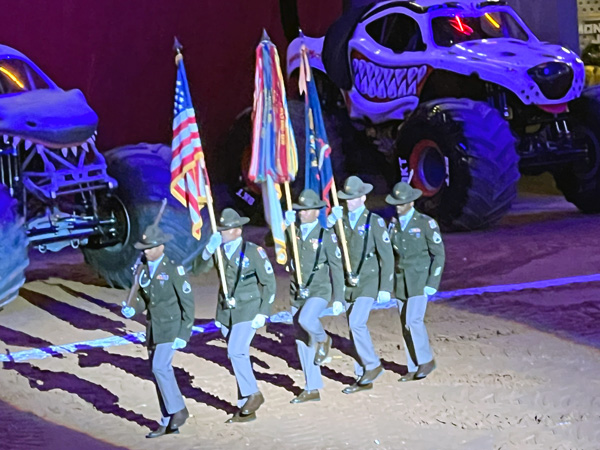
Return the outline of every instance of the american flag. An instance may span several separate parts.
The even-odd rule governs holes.
[[[192,225],[192,235],[199,240],[201,236],[202,221],[201,210],[206,203],[210,187],[199,133],[182,56],[178,54],[176,59],[178,68],[175,93],[173,131],[171,171],[171,181],[170,190],[173,196],[189,209]]]

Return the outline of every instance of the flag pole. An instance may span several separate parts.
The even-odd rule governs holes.
[[[229,296],[224,267],[224,259],[221,246],[216,249],[217,264],[223,293],[225,298]],[[207,204],[212,233],[218,233],[214,209],[214,205],[210,183],[207,183],[206,189],[207,199]],[[208,175],[204,161],[203,159],[198,162],[199,170],[203,170],[206,180],[208,180]]]
[[[299,288],[302,288],[303,282],[298,249],[297,242],[296,228],[293,222],[290,226],[292,241],[292,245],[294,260],[294,267]],[[284,184],[286,199],[287,210],[290,211],[294,208],[292,206],[291,193],[289,183],[289,181],[285,181]]]
[[[344,257],[344,261],[348,275],[353,275],[352,270],[347,243],[343,222],[341,216],[337,221],[339,235],[342,247]],[[332,178],[331,193],[333,201],[334,206],[339,206],[339,202],[337,194],[337,190],[334,177]]]
[[[205,184],[208,210],[212,233],[217,233],[217,228],[214,208],[214,204],[207,170],[204,158],[201,158],[198,162],[197,170],[203,173],[206,182]],[[220,276],[221,286],[225,298],[228,298],[228,290],[225,276],[224,263],[221,247],[219,246],[216,251],[217,261],[217,268]],[[176,36],[175,39],[174,48],[176,52],[175,62],[177,67],[183,59],[183,56],[181,50],[183,48]]]

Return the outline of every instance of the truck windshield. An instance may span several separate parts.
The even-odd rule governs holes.
[[[528,35],[512,16],[506,12],[490,12],[475,16],[464,16],[459,14],[437,17],[432,20],[433,37],[436,44],[440,46],[447,47],[463,42],[486,39],[505,38],[511,38],[526,41],[529,39]]]
[[[0,59],[0,95],[11,94],[38,89],[49,89],[48,84],[38,73],[23,60],[10,58]]]

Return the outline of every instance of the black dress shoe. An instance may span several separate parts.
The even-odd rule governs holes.
[[[373,388],[373,384],[372,383],[364,384],[359,384],[358,382],[354,384],[349,386],[348,386],[341,391],[346,394],[350,394],[358,392],[365,390],[369,390]]]
[[[370,370],[366,370],[361,378],[359,379],[358,384],[365,385],[373,383],[384,371],[384,370],[381,364],[375,368]]]
[[[187,408],[184,407],[183,409],[177,412],[172,415],[170,420],[169,427],[170,430],[174,430],[182,426],[185,422],[189,416],[189,412],[188,412]]]
[[[325,361],[328,355],[332,342],[331,338],[328,334],[325,341],[317,343],[317,345],[314,362],[315,365],[322,365]]]
[[[244,415],[248,415],[258,410],[260,406],[264,403],[264,398],[261,392],[259,391],[250,395],[240,411]]]
[[[433,359],[429,362],[418,366],[417,371],[414,376],[414,379],[417,380],[425,378],[428,374],[429,375],[436,367],[435,359],[434,361]]]
[[[404,382],[413,381],[415,380],[414,375],[415,377],[416,372],[408,372],[408,373],[402,376],[398,381],[400,382]]]
[[[302,403],[312,401],[318,401],[320,400],[320,396],[319,391],[315,389],[316,390],[304,390],[296,397],[289,402],[293,404],[300,403]]]
[[[256,420],[256,414],[257,413],[253,412],[249,414],[244,414],[240,411],[239,411],[235,414],[225,422],[226,424],[237,423],[242,423],[249,422],[255,420]]]
[[[179,430],[177,429],[171,430],[169,429],[165,426],[161,426],[156,430],[151,432],[146,435],[146,438],[154,438],[162,436],[166,434],[179,434]]]

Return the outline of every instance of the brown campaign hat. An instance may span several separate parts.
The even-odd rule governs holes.
[[[241,216],[234,210],[230,208],[227,208],[222,211],[217,228],[218,231],[223,231],[235,228],[240,228],[247,223],[251,220],[249,218]]]
[[[146,228],[143,234],[142,239],[138,242],[134,244],[134,247],[139,250],[143,250],[152,248],[157,247],[169,241],[173,238],[173,235],[165,233],[161,230],[159,226],[155,225],[151,225]]]
[[[408,183],[404,182],[398,182],[394,187],[391,194],[388,194],[385,200],[387,204],[396,205],[401,205],[409,203],[414,201],[421,197],[422,191],[418,189],[412,188]]]
[[[373,184],[365,183],[357,176],[351,176],[344,182],[344,187],[342,191],[338,192],[339,199],[344,200],[350,200],[361,197],[371,192],[373,188]]]
[[[298,199],[298,203],[293,203],[293,210],[301,210],[320,209],[326,206],[325,201],[321,200],[316,192],[310,189],[304,189],[301,193]]]

